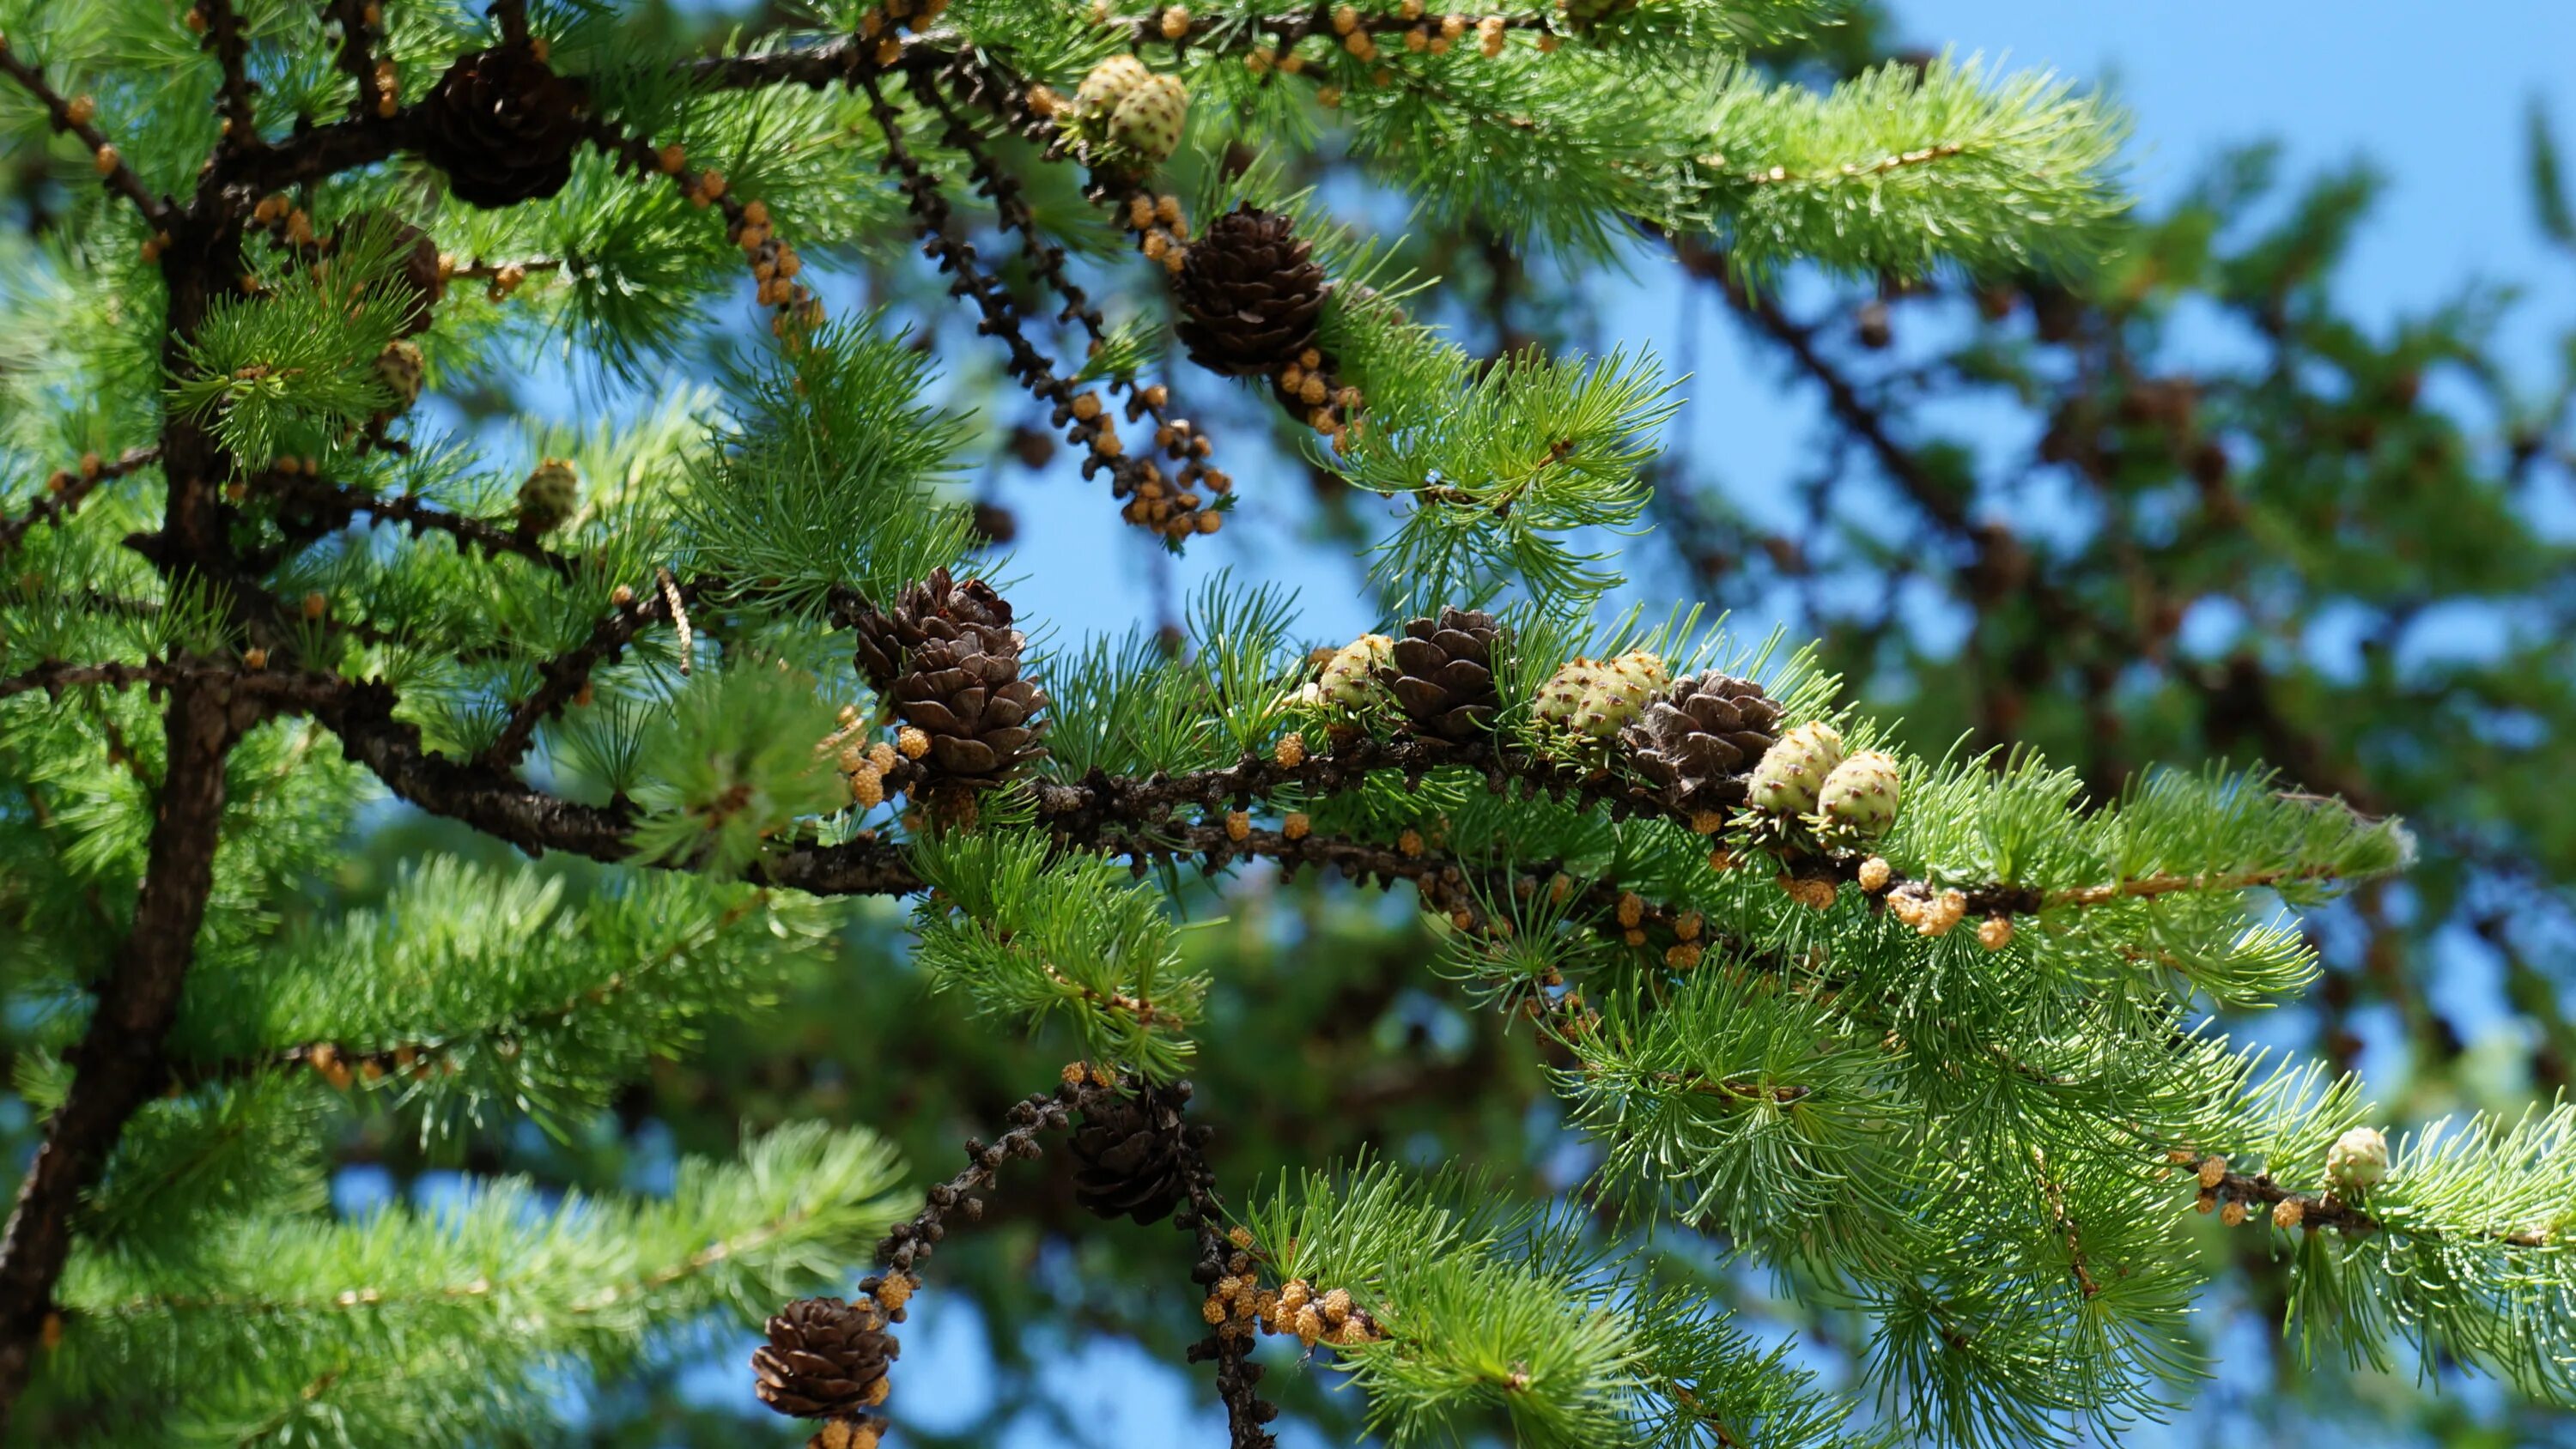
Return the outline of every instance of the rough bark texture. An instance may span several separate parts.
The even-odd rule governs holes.
[[[222,681],[188,681],[173,688],[165,723],[169,764],[150,841],[150,866],[138,898],[133,926],[99,989],[97,1008],[72,1059],[77,1073],[63,1105],[49,1120],[33,1166],[21,1187],[0,1251],[0,1423],[28,1379],[71,1240],[71,1221],[83,1193],[96,1182],[126,1122],[166,1081],[160,1050],[178,1009],[183,982],[211,888],[225,788],[224,760],[235,729]]]

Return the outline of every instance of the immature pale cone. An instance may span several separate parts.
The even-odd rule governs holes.
[[[1533,706],[1534,715],[1540,722],[1572,730],[1584,700],[1591,695],[1604,668],[1600,661],[1578,656],[1560,666],[1540,688]]]
[[[1900,773],[1896,759],[1882,751],[1854,752],[1829,772],[1819,788],[1817,811],[1820,827],[1851,839],[1872,840],[1884,835],[1896,818],[1900,791]]]
[[[1816,809],[1825,778],[1843,761],[1843,744],[1838,732],[1820,720],[1791,729],[1763,755],[1749,782],[1749,801],[1754,808],[1781,814],[1806,814]]]
[[[1120,102],[1138,85],[1152,78],[1152,72],[1132,54],[1120,53],[1101,62],[1088,73],[1078,88],[1071,118],[1076,124],[1103,125]]]
[[[1178,146],[1186,118],[1187,90],[1179,78],[1154,74],[1132,55],[1120,54],[1102,62],[1086,76],[1064,121],[1067,135],[1093,149],[1093,162],[1112,169],[1149,170],[1169,157]]]
[[[1325,664],[1318,682],[1320,696],[1327,701],[1355,710],[1371,702],[1376,675],[1391,657],[1392,642],[1387,636],[1370,633],[1344,646]]]
[[[1174,76],[1153,75],[1133,87],[1119,102],[1108,120],[1107,138],[1112,154],[1135,164],[1139,170],[1152,170],[1177,151],[1186,125],[1188,97],[1184,83]]]
[[[2326,1162],[2327,1176],[2339,1187],[2349,1191],[2364,1192],[2386,1179],[2390,1161],[2389,1149],[2384,1134],[2376,1127],[2360,1126],[2344,1132],[2329,1149]]]
[[[1575,728],[1597,739],[1609,739],[1640,716],[1648,702],[1669,683],[1669,667],[1661,657],[1643,649],[1620,654],[1600,668],[1578,706]]]
[[[1668,683],[1668,668],[1660,657],[1644,650],[1632,650],[1606,662],[1582,657],[1566,662],[1540,689],[1533,712],[1540,721],[1597,740],[1609,740],[1640,716],[1647,702]]]
[[[783,1414],[813,1419],[849,1414],[883,1401],[886,1370],[901,1351],[875,1301],[865,1298],[849,1302],[831,1298],[813,1298],[791,1302],[767,1322],[768,1343],[755,1351],[751,1361],[757,1382],[755,1392],[764,1404]]]
[[[550,533],[572,517],[579,505],[579,478],[573,466],[564,459],[549,458],[542,461],[522,483],[518,496],[518,516],[523,527],[536,534]]]

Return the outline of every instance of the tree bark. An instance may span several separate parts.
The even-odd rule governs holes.
[[[30,1376],[52,1307],[52,1294],[69,1254],[74,1217],[82,1195],[97,1181],[126,1123],[167,1079],[161,1059],[211,890],[225,790],[225,758],[236,732],[226,680],[188,679],[174,686],[165,719],[168,763],[133,924],[99,990],[97,1008],[71,1060],[77,1072],[63,1105],[51,1117],[0,1244],[0,1428]]]

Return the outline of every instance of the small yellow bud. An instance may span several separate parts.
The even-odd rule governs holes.
[[[1287,840],[1294,841],[1304,839],[1311,832],[1311,818],[1306,812],[1298,811],[1287,814],[1283,822],[1282,834]]]
[[[2197,1169],[2197,1179],[2202,1188],[2215,1188],[2225,1177],[2228,1167],[2227,1158],[2213,1154],[2201,1160]]]
[[[1247,811],[1237,810],[1228,813],[1225,819],[1225,831],[1229,840],[1238,843],[1244,841],[1250,833],[1250,819]]]
[[[915,726],[907,725],[899,729],[895,743],[897,751],[907,759],[918,760],[929,754],[930,740],[926,732]]]
[[[2305,1217],[2305,1206],[2303,1200],[2295,1197],[2286,1197],[2276,1204],[2272,1212],[2272,1223],[2277,1228],[2286,1230],[2299,1227]]]

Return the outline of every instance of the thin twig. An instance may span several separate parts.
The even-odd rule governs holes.
[[[167,199],[155,199],[110,140],[91,120],[77,117],[73,101],[48,86],[38,65],[21,58],[0,36],[0,70],[18,82],[45,106],[53,130],[75,134],[88,148],[103,185],[129,198],[140,210],[148,223],[159,229],[170,219]]]
[[[80,469],[58,471],[49,478],[47,494],[32,503],[25,514],[13,519],[0,519],[0,555],[12,550],[39,522],[61,527],[99,485],[127,475],[159,459],[158,446],[132,448],[112,462],[89,466],[96,459],[86,459]]]

